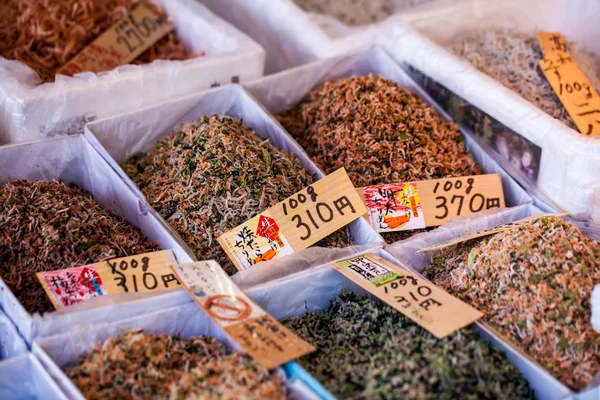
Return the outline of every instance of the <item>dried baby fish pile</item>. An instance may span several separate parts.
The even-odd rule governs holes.
[[[58,70],[115,23],[122,19],[139,4],[144,4],[149,6],[166,19],[168,18],[160,6],[147,0],[7,0],[0,8],[3,12],[0,22],[0,56],[25,63],[37,73],[43,82],[52,82]],[[149,63],[157,59],[182,60],[196,56],[189,53],[185,48],[182,40],[176,33],[172,32],[157,42],[132,63],[137,64]]]
[[[103,344],[96,345],[91,352],[80,357],[76,365],[66,370],[66,374],[79,388],[86,399],[155,399],[159,398],[182,399],[200,398],[205,399],[239,399],[243,398],[272,399],[285,399],[285,387],[281,376],[276,372],[270,372],[242,353],[229,351],[215,338],[204,336],[191,337],[187,340],[164,333],[158,335],[139,331],[124,332],[120,337],[107,339]]]
[[[490,347],[469,329],[461,329],[441,341],[389,306],[351,293],[343,292],[326,310],[308,313],[298,318],[284,321],[288,327],[318,348],[317,352],[298,360],[302,365],[333,394],[344,399],[404,398],[409,399],[451,399],[508,398],[512,399],[531,398],[531,392],[526,381],[521,378],[518,370],[505,359],[501,352]]]
[[[308,12],[327,15],[336,18],[341,22],[349,26],[357,26],[375,23],[387,18],[395,12],[400,12],[424,3],[430,2],[432,0],[294,0],[295,3],[303,9]]]
[[[138,229],[132,226],[110,211],[101,208],[90,195],[75,186],[56,181],[32,181],[18,180],[5,184],[0,190],[0,276],[17,297],[28,312],[46,312],[54,309],[37,278],[35,273],[85,265],[107,259],[153,251],[158,249],[156,244],[146,241]]]
[[[485,318],[507,338],[523,349],[562,382],[575,389],[582,389],[593,376],[600,372],[600,335],[593,330],[590,321],[591,316],[590,299],[594,284],[600,283],[600,245],[582,234],[577,227],[556,217],[544,217],[529,224],[451,248],[435,258],[435,262],[426,270],[426,276],[434,282],[486,314]]]
[[[301,164],[297,158],[276,148],[267,141],[261,139],[239,119],[223,116],[213,115],[185,124],[181,130],[157,142],[150,154],[133,158],[124,165],[124,169],[148,199],[150,203],[179,233],[200,259],[217,259],[230,275],[237,271],[218,243],[218,237],[285,199],[314,182],[314,178]],[[348,244],[348,233],[344,227],[319,243],[331,247]]]
[[[307,100],[278,116],[279,121],[300,143],[312,158],[328,174],[344,166],[356,187],[471,175],[484,173],[470,154],[466,152],[461,132],[455,123],[445,121],[421,99],[406,89],[389,80],[375,75],[330,81],[311,91]],[[406,237],[407,232],[384,234],[386,240],[395,241]]]
[[[541,109],[541,110],[565,123],[570,127],[576,129],[575,125],[552,88],[539,65],[543,56],[535,33],[523,33],[510,29],[492,28],[494,29],[468,32],[455,38],[450,44],[450,48],[455,54],[464,58],[478,69],[501,83]],[[587,52],[575,43],[568,43],[569,50],[574,60],[584,73],[594,88],[600,90],[600,84],[598,59],[591,53]]]

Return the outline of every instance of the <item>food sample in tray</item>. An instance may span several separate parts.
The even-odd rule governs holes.
[[[182,399],[186,398],[227,399],[253,398],[262,399],[286,399],[286,389],[282,377],[277,371],[268,371],[246,355],[237,351],[230,351],[216,339],[208,336],[197,336],[186,339],[164,333],[159,334],[145,333],[140,330],[122,332],[119,337],[107,339],[104,343],[98,344],[88,353],[82,355],[74,366],[67,368],[65,372],[87,399],[152,399],[161,398]]]
[[[462,329],[440,340],[386,304],[343,291],[326,309],[284,321],[287,327],[318,348],[316,352],[297,361],[338,398],[348,399],[389,398],[422,399],[457,398],[471,399],[482,398],[508,398],[513,399],[532,398],[532,394],[526,381],[520,377],[519,371],[497,350],[493,349],[468,328]]]
[[[182,237],[199,259],[216,259],[231,276],[237,271],[217,241],[218,237],[306,187],[316,180],[303,166],[297,158],[278,149],[265,140],[261,139],[241,120],[225,116],[212,115],[184,125],[182,129],[157,142],[154,149],[148,154],[134,157],[126,162],[123,167],[152,205]],[[317,244],[329,247],[343,246],[349,243],[348,229],[342,228]]]
[[[412,92],[389,80],[375,75],[329,81],[311,91],[307,99],[291,109],[278,115],[278,119],[303,147],[319,167],[328,173],[344,166],[352,182],[358,187],[480,174],[484,172],[465,149],[463,136],[455,123],[443,120],[434,110]],[[390,243],[411,236],[411,232],[383,233],[384,238]]]
[[[571,118],[554,91],[540,67],[539,62],[544,58],[535,32],[524,33],[511,29],[493,28],[484,30],[470,31],[458,36],[449,43],[450,50],[455,54],[466,59],[476,68],[515,92],[551,116],[560,120],[573,129],[577,129]],[[598,58],[585,50],[575,43],[568,42],[567,46],[574,60],[595,89],[600,90],[600,84]]]
[[[93,200],[92,196],[75,186],[56,181],[35,181],[17,180],[5,184],[0,189],[0,276],[28,312],[46,312],[55,309],[38,280],[35,273],[81,266],[113,258],[138,254],[159,250],[157,245],[146,240],[139,230],[122,219],[109,210],[104,209]]]
[[[487,321],[513,343],[547,369],[559,380],[573,389],[582,389],[591,378],[600,372],[600,335],[592,329],[590,300],[593,287],[600,282],[600,244],[583,235],[576,226],[557,217],[543,217],[521,227],[515,227],[503,232],[448,248],[434,258],[434,263],[425,270],[425,276],[443,288],[484,313]]]
[[[0,23],[0,56],[25,63],[37,73],[43,82],[53,82],[57,71],[114,24],[125,17],[139,4],[147,5],[166,20],[168,17],[161,6],[148,0],[5,0],[0,7],[1,18]],[[175,32],[171,32],[161,39],[136,59],[132,64],[141,64],[150,63],[156,59],[183,60],[200,55],[190,53],[185,47],[183,41]]]

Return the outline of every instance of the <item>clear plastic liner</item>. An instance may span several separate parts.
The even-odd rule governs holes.
[[[549,203],[552,208],[566,210],[582,221],[591,217],[599,221],[600,197],[596,189],[600,188],[595,178],[600,172],[600,146],[597,137],[586,137],[543,112],[536,106],[477,69],[468,62],[454,55],[445,47],[458,34],[475,29],[496,26],[534,33],[538,31],[562,32],[568,40],[576,42],[588,50],[600,55],[600,44],[596,39],[599,33],[600,3],[594,0],[569,1],[561,0],[501,1],[472,0],[464,3],[450,4],[431,11],[416,12],[409,15],[392,18],[382,25],[375,40],[399,63],[406,66],[415,79],[457,120],[477,138],[515,179],[525,186],[533,189],[531,193],[541,202]]]
[[[158,60],[146,65],[125,65],[110,71],[97,74],[85,72],[73,77],[57,76],[55,82],[40,85],[40,79],[33,70],[21,62],[0,57],[0,131],[4,126],[9,142],[25,141],[47,136],[66,135],[81,133],[85,124],[91,121],[186,95],[201,90],[231,82],[245,82],[263,75],[265,54],[263,49],[247,36],[209,11],[205,6],[193,0],[153,0],[163,6],[187,48],[196,53],[206,52],[204,56],[182,61]]]
[[[16,179],[39,180],[49,180],[56,179],[75,184],[90,193],[98,204],[113,211],[133,225],[138,227],[149,240],[157,242],[162,249],[172,249],[178,262],[188,262],[193,260],[193,256],[187,247],[162,221],[154,211],[144,206],[136,195],[104,160],[83,135],[62,138],[55,138],[33,143],[11,145],[0,147],[0,185]],[[140,310],[133,305],[122,308],[122,315],[113,315],[101,308],[105,304],[152,296],[151,294],[142,294],[126,296],[103,296],[89,300],[81,304],[41,315],[28,313],[4,282],[0,278],[0,306],[15,324],[28,344],[39,334],[59,331],[73,324],[91,321],[104,321],[138,314]],[[158,303],[154,307],[164,307],[187,300],[185,296],[181,296],[183,289],[155,296],[166,298]],[[76,318],[71,318],[69,314],[81,309]],[[48,325],[50,320],[57,323]]]
[[[28,353],[8,360],[0,361],[0,399],[39,400],[66,400],[67,398],[56,383],[55,383],[36,357],[32,353]]]
[[[214,337],[230,348],[240,349],[238,345],[232,341],[226,333],[214,323],[210,319],[194,302],[148,313],[125,319],[121,319],[104,323],[99,322],[75,327],[55,335],[36,339],[32,348],[33,353],[37,356],[53,378],[71,399],[83,399],[81,392],[63,372],[62,368],[74,365],[79,357],[92,348],[95,344],[100,343],[111,337],[117,337],[124,330],[142,329],[146,332],[150,332],[158,334],[165,332],[172,335],[180,334],[184,338],[200,335],[205,335]],[[288,375],[286,381],[290,394],[296,399],[319,399],[302,381],[292,376]],[[115,314],[119,314],[124,305],[118,305],[114,307]]]
[[[420,234],[406,240],[386,247],[385,252],[389,253],[389,258],[398,260],[399,264],[420,274],[431,264],[433,253],[417,253],[420,249],[438,244],[445,241],[462,237],[468,234],[516,221],[541,212],[538,208],[532,205],[524,205],[509,209],[489,211],[455,219],[433,231]],[[498,339],[500,334],[494,334],[494,328],[483,322],[479,322],[478,328],[483,337],[492,339],[493,343],[504,349],[510,349],[509,358],[522,372],[536,392],[536,396],[541,399],[558,399],[577,395],[553,377],[548,372],[508,341]],[[590,381],[588,388],[576,396],[600,396],[600,388],[596,387],[600,375]],[[534,375],[540,378],[533,379]]]
[[[28,351],[27,346],[25,342],[18,332],[12,321],[0,310],[0,360],[11,358],[24,354]]]
[[[229,86],[208,91],[130,113],[95,122],[86,126],[86,135],[95,136],[97,140],[90,139],[98,150],[128,184],[141,198],[145,197],[118,164],[136,154],[146,152],[153,147],[154,143],[173,132],[183,123],[195,120],[205,115],[218,114],[243,119],[249,127],[253,129],[260,138],[267,139],[276,147],[290,154],[296,155],[304,167],[318,178],[326,176],[312,162],[306,153],[260,105],[255,102],[240,85],[230,85]],[[362,217],[348,225],[355,245],[382,244],[383,240]],[[357,251],[356,245],[342,248],[330,248],[322,250],[333,257],[348,257]],[[314,246],[298,253],[318,251]]]

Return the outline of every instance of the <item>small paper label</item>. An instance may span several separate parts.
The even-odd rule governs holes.
[[[218,238],[219,242],[238,270],[246,269],[259,262],[281,257],[306,248],[365,214],[367,210],[361,198],[352,184],[343,167],[306,188]]]
[[[119,258],[84,266],[37,273],[37,277],[56,309],[70,306],[98,296],[130,292],[144,292],[168,290],[178,288],[180,284],[170,266],[176,263],[171,249],[127,257]]]
[[[418,252],[421,253],[439,250],[456,245],[463,242],[495,234],[501,232],[513,229],[513,228],[525,225],[537,219],[545,217],[561,217],[569,215],[569,213],[539,213],[532,216],[507,224],[485,230],[480,231],[454,239],[437,244],[437,245],[420,249]]]
[[[544,74],[563,105],[573,120],[579,131],[586,136],[594,136],[600,134],[600,97],[585,75],[572,58],[562,34],[558,33],[539,32],[537,36],[544,57],[539,64]]]
[[[483,314],[469,305],[457,299],[415,274],[404,270],[372,253],[370,253],[332,264],[334,268],[359,285],[427,330],[437,338],[441,339],[481,318]]]
[[[395,184],[389,184],[365,187],[358,189],[365,201],[368,211],[368,219],[372,226],[379,232],[390,232],[417,229],[432,226],[440,226],[455,217],[469,215],[486,209],[505,207],[505,202],[500,174],[483,175],[441,179]]]
[[[314,347],[301,339],[268,314],[252,300],[230,279],[217,262],[210,260],[186,264],[174,265],[173,269],[193,299],[209,316],[216,323],[228,333],[249,355],[266,368],[271,369],[315,351]]]
[[[173,25],[163,19],[152,10],[144,5],[138,5],[130,14],[115,24],[102,34],[93,42],[81,51],[66,64],[58,70],[59,74],[71,76],[81,72],[98,72],[111,70],[121,65],[127,64],[139,57],[146,50],[174,29]]]

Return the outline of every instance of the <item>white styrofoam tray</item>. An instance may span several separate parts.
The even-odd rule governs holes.
[[[66,400],[67,398],[38,360],[32,353],[27,353],[17,357],[2,361],[0,361],[0,399],[6,399],[35,400]]]
[[[11,358],[24,354],[28,351],[27,345],[23,339],[19,334],[13,322],[0,310],[0,360]]]

